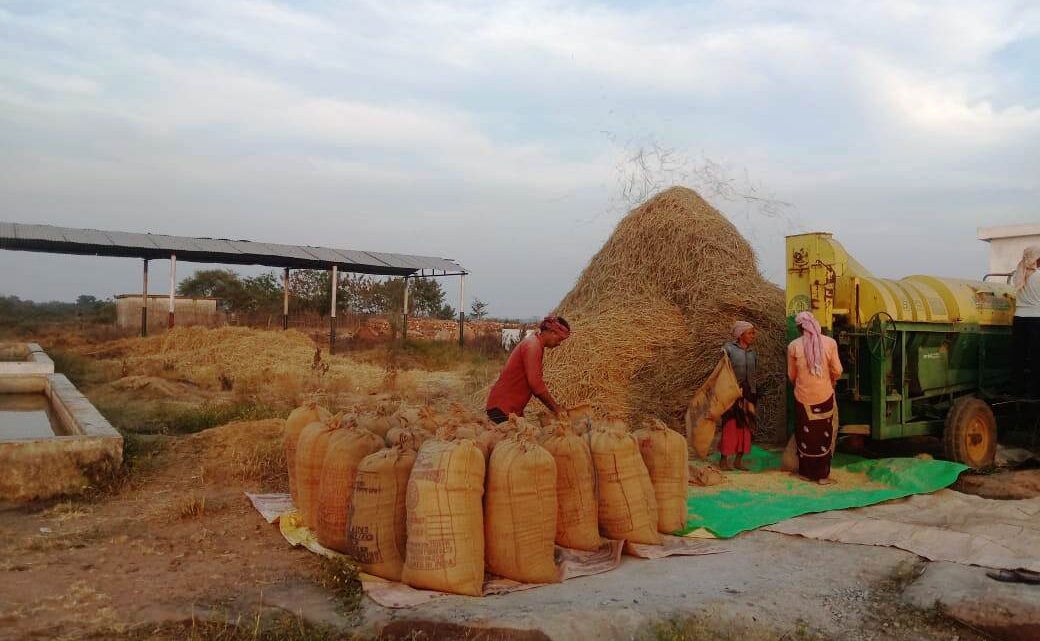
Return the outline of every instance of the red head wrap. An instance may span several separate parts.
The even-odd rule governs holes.
[[[545,331],[552,331],[561,337],[561,340],[568,338],[570,334],[570,329],[560,321],[558,317],[554,315],[550,315],[543,319],[540,325],[540,330]]]

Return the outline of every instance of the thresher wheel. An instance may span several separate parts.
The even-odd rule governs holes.
[[[880,360],[891,354],[896,342],[896,330],[893,318],[887,312],[877,312],[868,321],[866,332],[868,348],[873,356]]]
[[[946,457],[974,468],[983,468],[992,465],[995,457],[997,442],[996,420],[989,405],[980,399],[971,396],[958,399],[947,414],[943,438]]]

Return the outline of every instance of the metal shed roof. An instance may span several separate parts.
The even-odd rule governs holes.
[[[367,274],[406,276],[429,270],[435,275],[460,275],[468,272],[453,259],[300,245],[290,245],[237,240],[189,237],[69,228],[46,225],[0,222],[0,249],[54,253],[159,259],[169,258],[172,253],[180,260],[201,263],[233,264],[312,269],[327,269],[334,265],[344,271]]]

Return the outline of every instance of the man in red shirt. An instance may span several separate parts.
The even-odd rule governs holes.
[[[533,395],[537,397],[553,414],[558,414],[564,409],[556,403],[543,381],[543,353],[546,348],[551,349],[556,347],[570,336],[570,327],[567,321],[561,317],[547,316],[540,324],[539,332],[524,339],[515,347],[499,377],[489,394],[486,406],[486,411],[489,418],[496,423],[501,423],[507,420],[510,414],[523,415],[524,410]]]

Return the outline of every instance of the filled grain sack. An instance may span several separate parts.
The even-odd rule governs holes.
[[[536,442],[533,429],[500,442],[495,448],[490,459],[487,475],[487,490],[485,514],[485,544],[487,568],[493,574],[524,583],[552,583],[561,580],[554,560],[557,508],[556,482],[557,472],[553,456]]]
[[[582,402],[567,409],[567,417],[575,434],[580,436],[586,434],[591,428],[594,416],[591,403],[587,402]]]
[[[374,413],[368,413],[358,417],[358,422],[359,426],[384,439],[391,428],[399,426],[399,422],[390,420],[389,411],[385,405],[380,405],[375,409]]]
[[[298,497],[296,461],[296,453],[300,436],[304,428],[315,422],[321,423],[327,421],[331,416],[329,412],[314,401],[311,401],[291,411],[286,420],[284,430],[283,446],[288,473],[290,493],[295,504],[299,506]]]
[[[405,560],[407,531],[406,510],[407,485],[416,457],[415,451],[404,447],[394,447],[381,450],[365,457],[358,466],[354,482],[349,511],[348,540],[347,554],[357,561],[364,572],[393,581],[400,581]]]
[[[648,427],[638,430],[634,434],[639,444],[640,453],[647,468],[654,488],[658,517],[657,528],[660,533],[672,534],[685,528],[687,521],[687,488],[689,481],[686,439],[679,433],[670,429],[658,419],[651,418]]]
[[[408,482],[406,559],[401,581],[413,587],[476,596],[482,595],[484,573],[484,535],[482,498],[484,493],[485,463],[481,450],[470,440],[451,441],[439,439],[426,440],[419,451]]]
[[[712,465],[694,466],[691,464],[689,472],[690,476],[690,484],[703,487],[708,487],[724,483],[726,479],[722,472],[717,468]]]
[[[385,438],[386,446],[391,447],[396,446],[403,443],[417,452],[425,440],[432,437],[430,434],[418,428],[404,427],[394,427],[387,431]]]
[[[727,354],[723,352],[718,364],[701,387],[696,391],[687,408],[685,419],[689,446],[699,458],[704,458],[709,454],[711,443],[714,437],[717,425],[722,416],[742,394]]]
[[[341,428],[333,432],[328,441],[322,470],[317,503],[317,520],[314,527],[319,543],[330,549],[345,553],[347,549],[347,530],[348,512],[354,481],[360,462],[367,456],[383,448],[383,439],[359,427],[355,419],[351,417],[345,420]]]
[[[635,543],[660,545],[661,539],[657,529],[658,518],[653,486],[647,469],[640,454],[638,445],[633,435],[612,429],[596,428],[591,433],[590,445],[597,482],[599,524],[601,533],[610,539],[622,539]]]
[[[565,424],[557,424],[556,431],[542,442],[543,447],[552,455],[556,464],[557,516],[556,543],[563,547],[589,551],[598,549],[601,541],[599,530],[593,463],[587,440],[575,434],[571,427]]]
[[[317,525],[317,509],[323,466],[329,440],[334,432],[340,429],[344,414],[338,413],[324,421],[311,423],[301,431],[295,456],[295,466],[297,473],[297,485],[298,493],[294,503],[304,524],[313,530]]]
[[[432,407],[425,405],[418,409],[416,421],[413,424],[426,431],[432,433],[436,433],[438,429],[442,426],[444,421],[436,415]]]
[[[419,426],[419,407],[411,406],[401,404],[396,411],[391,414],[390,418],[393,423],[396,423],[395,427],[415,426]]]

